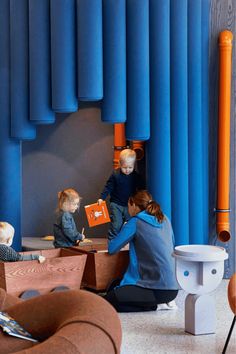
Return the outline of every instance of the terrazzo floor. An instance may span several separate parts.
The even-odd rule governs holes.
[[[221,354],[223,349],[228,332],[233,319],[233,314],[229,307],[227,297],[227,290],[228,280],[223,280],[217,289],[211,294],[216,305],[217,325],[215,334],[196,336],[191,335],[184,332],[184,301],[187,294],[181,289],[176,299],[178,310],[167,310],[138,313],[123,313],[119,314],[121,320],[123,337],[122,342],[121,354],[170,354],[174,353],[179,354]],[[226,354],[236,354],[236,326],[234,327]]]

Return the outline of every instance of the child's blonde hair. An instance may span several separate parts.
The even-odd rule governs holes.
[[[0,243],[7,244],[11,241],[14,235],[15,231],[14,227],[10,224],[7,222],[0,222]]]
[[[120,165],[125,162],[129,161],[133,161],[134,164],[136,160],[136,152],[134,150],[130,149],[125,149],[123,150],[122,150],[119,157],[119,161]]]
[[[71,188],[67,188],[69,189],[65,189],[62,191],[58,192],[58,209],[61,210],[62,210],[63,206],[64,203],[68,202],[72,202],[76,199],[82,200],[80,199],[82,199],[77,191]]]

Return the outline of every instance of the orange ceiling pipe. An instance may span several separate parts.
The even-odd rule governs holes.
[[[221,242],[227,242],[230,238],[230,226],[229,217],[230,209],[229,204],[230,182],[230,114],[231,92],[231,76],[232,46],[233,34],[229,31],[224,31],[220,33],[219,40],[219,92],[218,123],[218,164],[217,187],[217,197],[216,220],[216,230],[218,238]]]
[[[114,124],[114,146],[113,165],[114,169],[118,168],[119,166],[119,160],[120,152],[125,148],[126,148],[125,126],[125,124],[123,123],[116,123],[118,124]]]
[[[143,141],[139,141],[133,140],[135,141],[132,141],[131,145],[133,150],[136,152],[137,160],[141,160],[144,156],[144,143]]]

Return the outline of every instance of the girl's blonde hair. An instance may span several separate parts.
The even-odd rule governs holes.
[[[63,208],[63,204],[67,202],[72,202],[76,199],[82,200],[80,199],[82,199],[77,191],[71,188],[67,188],[69,189],[65,189],[62,191],[58,192],[58,210],[61,210]]]
[[[141,211],[146,211],[147,213],[156,217],[159,223],[162,223],[164,219],[164,215],[161,209],[159,204],[155,202],[152,198],[152,195],[146,190],[139,190],[141,191],[137,191],[134,195],[129,198],[129,202],[131,206],[132,205],[134,204],[139,207]]]
[[[13,238],[15,231],[14,227],[10,224],[7,222],[0,222],[0,243],[7,243]]]
[[[136,152],[134,150],[130,149],[125,149],[121,151],[119,158],[119,163],[122,164],[122,163],[127,161],[128,160],[133,160],[134,164],[136,160]]]

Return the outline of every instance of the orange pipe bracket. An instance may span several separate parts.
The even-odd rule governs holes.
[[[113,164],[113,168],[115,169],[119,167],[119,160],[120,152],[124,149],[126,148],[125,126],[125,124],[123,123],[116,123],[118,124],[114,124],[114,147]]]
[[[219,40],[219,94],[218,117],[218,161],[217,184],[217,197],[216,218],[216,230],[218,238],[221,242],[227,242],[230,238],[230,225],[229,218],[230,208],[229,204],[230,184],[230,115],[231,93],[231,84],[232,46],[233,34],[227,30],[220,33]]]

